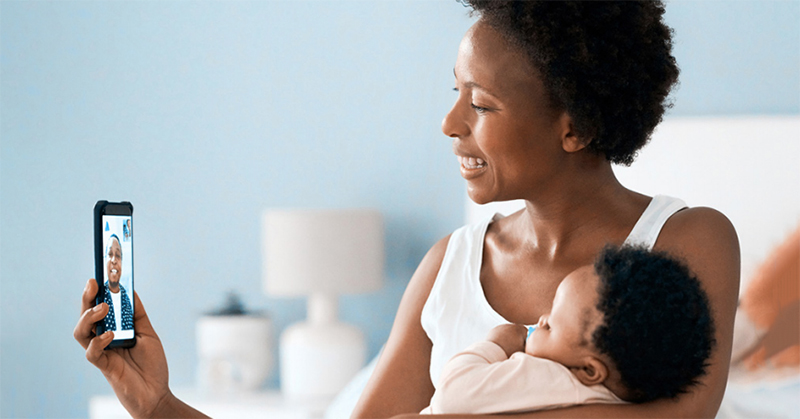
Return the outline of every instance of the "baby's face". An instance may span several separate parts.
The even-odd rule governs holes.
[[[574,271],[565,277],[557,289],[550,314],[540,316],[537,327],[526,341],[525,352],[530,355],[555,361],[569,367],[579,365],[578,360],[585,355],[592,355],[596,352],[591,342],[591,333],[602,321],[602,314],[596,309],[598,278],[592,266],[585,266]]]

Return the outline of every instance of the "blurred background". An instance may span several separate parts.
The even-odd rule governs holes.
[[[341,298],[341,318],[365,330],[371,359],[386,339],[404,288],[421,258],[433,243],[464,223],[464,186],[448,140],[440,131],[440,122],[454,100],[452,71],[459,41],[473,20],[457,1],[239,1],[193,2],[0,1],[0,400],[0,417],[86,417],[89,396],[111,392],[101,374],[84,359],[83,350],[72,338],[83,286],[94,274],[91,210],[98,199],[134,203],[136,288],[165,346],[173,388],[194,385],[196,368],[195,323],[202,314],[220,306],[229,290],[242,294],[245,307],[270,314],[277,334],[287,325],[305,317],[305,299],[274,299],[262,293],[260,218],[263,209],[373,207],[384,213],[386,237],[385,283],[380,292]],[[681,68],[681,83],[668,116],[800,115],[800,3],[796,1],[669,1],[666,20],[675,31],[675,55]],[[266,386],[279,386],[277,367]]]

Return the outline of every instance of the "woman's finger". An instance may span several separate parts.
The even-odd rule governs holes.
[[[108,359],[103,349],[113,340],[114,333],[112,331],[108,331],[103,334],[92,339],[90,341],[86,349],[86,359],[102,371],[105,371],[108,365]]]
[[[90,279],[87,282],[83,291],[81,305],[81,313],[85,312],[88,309],[95,305],[95,299],[97,292],[97,284],[95,279]]]
[[[90,341],[93,337],[93,329],[96,323],[105,317],[108,312],[108,304],[102,303],[94,307],[85,310],[79,319],[73,333],[74,338],[79,342],[84,349],[86,349],[90,343]]]

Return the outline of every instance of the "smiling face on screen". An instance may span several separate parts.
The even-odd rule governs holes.
[[[110,290],[115,293],[119,291],[119,283],[122,271],[122,252],[119,240],[116,236],[112,236],[109,240],[109,245],[107,246],[106,261],[107,276]]]

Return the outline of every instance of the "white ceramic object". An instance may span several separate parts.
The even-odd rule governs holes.
[[[302,322],[293,324],[283,332],[280,343],[280,365],[281,389],[287,400],[311,400],[332,398],[351,380],[366,363],[366,341],[364,335],[357,327],[336,321],[330,321],[325,323]]]
[[[258,391],[272,371],[274,363],[274,358],[271,351],[272,345],[272,323],[268,317],[249,315],[202,316],[197,322],[196,331],[199,365],[197,376],[198,387],[203,390],[218,392]]]

